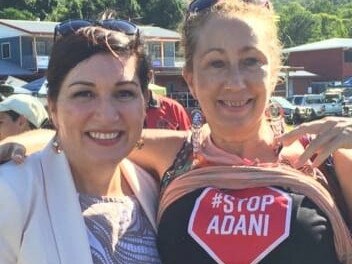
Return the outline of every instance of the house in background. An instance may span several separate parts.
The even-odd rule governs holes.
[[[10,20],[0,19],[0,77],[4,78],[8,75],[19,77],[25,76],[26,79],[33,79],[40,75],[42,71],[46,69],[48,64],[49,55],[51,51],[53,40],[53,29],[57,23],[53,22],[26,21],[20,20]]]
[[[39,78],[43,76],[47,68],[53,43],[53,37],[54,29],[58,22],[36,21],[12,20],[0,19],[0,79],[6,79],[8,75],[19,77],[27,80],[31,80]],[[169,88],[172,89],[181,81],[180,68],[183,64],[182,58],[179,54],[179,48],[180,36],[177,32],[159,27],[149,26],[139,26],[142,34],[145,38],[145,49],[150,58],[156,73],[156,82]]]
[[[312,83],[314,81],[318,78],[318,75],[304,70],[291,70],[287,71],[281,71],[279,74],[280,81],[277,85],[273,94],[275,96],[287,97],[291,97],[296,94],[316,93],[313,91],[309,91]],[[288,81],[286,84],[286,79]]]
[[[334,38],[307,44],[285,49],[283,50],[287,57],[287,65],[294,67],[303,67],[304,70],[312,74],[312,78],[308,77],[304,82],[296,80],[295,78],[289,79],[289,87],[291,87],[292,94],[317,93],[324,91],[328,84],[336,81],[341,82],[352,75],[352,38]]]

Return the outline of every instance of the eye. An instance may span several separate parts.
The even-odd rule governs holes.
[[[93,98],[94,96],[93,92],[86,90],[82,90],[84,91],[78,91],[73,94],[73,97],[76,98]]]
[[[212,60],[214,61],[210,61],[210,63],[209,63],[211,67],[216,68],[223,68],[225,66],[225,62],[221,60]]]
[[[127,101],[136,97],[136,93],[134,91],[128,90],[120,90],[115,93],[115,97],[120,100]]]
[[[258,59],[254,57],[248,57],[250,58],[245,58],[242,62],[243,66],[248,67],[259,66],[259,67],[263,65],[263,63]]]

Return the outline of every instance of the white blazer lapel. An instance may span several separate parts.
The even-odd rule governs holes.
[[[121,162],[121,169],[125,178],[136,196],[154,229],[157,233],[156,214],[157,210],[159,193],[159,189],[157,184],[153,177],[141,168],[126,159]]]
[[[92,264],[92,261],[87,234],[73,180],[67,159],[63,153],[58,154],[54,152],[50,142],[41,153],[41,163],[43,171],[46,200],[53,232],[55,238],[60,259],[63,264],[77,263]]]

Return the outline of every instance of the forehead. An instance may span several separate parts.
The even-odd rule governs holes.
[[[241,16],[234,18],[222,18],[215,16],[211,16],[205,25],[199,29],[196,52],[200,52],[209,49],[213,48],[229,50],[239,50],[245,48],[254,48],[264,52],[268,50],[269,46],[269,43],[265,28],[259,20],[252,17],[248,18],[248,17]]]
[[[136,56],[123,56],[115,57],[109,53],[100,53],[94,55],[87,59],[81,62],[68,73],[65,80],[80,79],[84,79],[87,81],[112,81],[131,80],[135,78],[136,68]]]

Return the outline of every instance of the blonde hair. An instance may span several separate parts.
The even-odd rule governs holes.
[[[248,2],[244,2],[240,0],[223,0],[216,3],[210,7],[201,11],[187,14],[186,18],[181,26],[182,36],[182,44],[185,56],[185,70],[192,72],[193,68],[193,56],[196,48],[200,30],[213,16],[217,16],[221,18],[225,18],[232,19],[236,18],[243,19],[243,17],[251,19],[255,19],[261,22],[261,27],[265,24],[266,34],[270,42],[268,43],[270,52],[270,57],[272,69],[271,72],[272,85],[275,85],[278,79],[278,75],[281,65],[281,61],[282,47],[278,37],[278,31],[276,23],[276,17],[273,8],[269,8]]]

